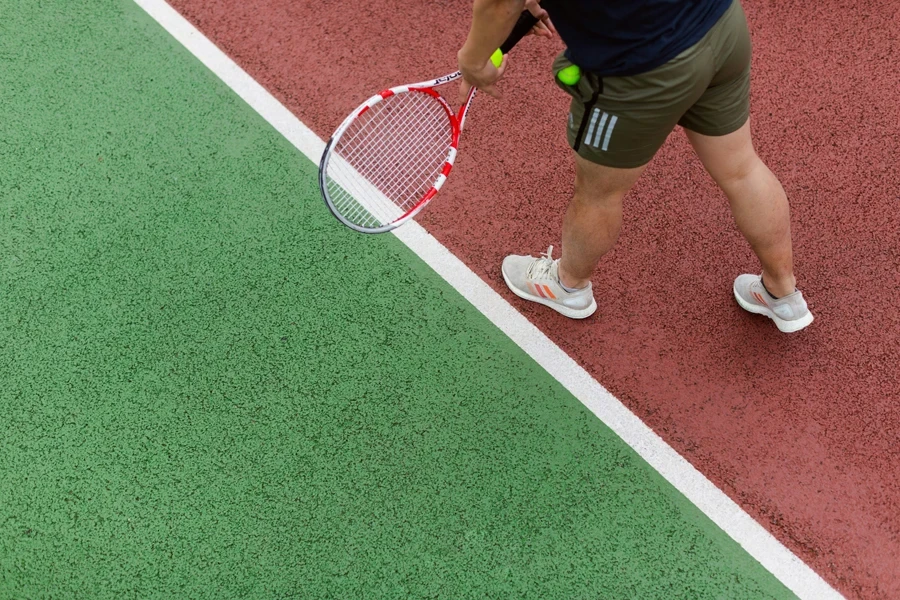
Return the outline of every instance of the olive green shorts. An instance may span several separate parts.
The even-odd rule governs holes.
[[[562,53],[553,63],[554,81],[572,97],[568,123],[568,142],[578,155],[591,162],[615,168],[632,168],[642,166],[650,161],[676,125],[704,135],[719,136],[737,131],[749,118],[749,107],[751,43],[744,13],[739,0],[735,0],[722,17],[700,41],[662,66],[638,75],[602,77],[584,72],[577,84],[571,85],[562,84],[555,75],[572,64]]]

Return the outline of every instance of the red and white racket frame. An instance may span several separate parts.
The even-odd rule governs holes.
[[[332,135],[327,144],[321,160],[319,169],[320,185],[328,207],[335,217],[350,228],[363,233],[383,233],[398,227],[419,213],[434,197],[445,183],[453,167],[458,151],[459,142],[469,108],[477,90],[472,87],[465,102],[456,114],[442,95],[433,88],[461,79],[460,71],[432,80],[394,87],[376,94],[364,102],[345,119]],[[424,93],[436,99],[444,110],[451,127],[451,139],[442,171],[432,185],[414,205],[402,215],[390,223],[378,228],[362,228],[344,218],[333,206],[327,194],[324,179],[333,144],[340,138],[353,122],[379,103],[390,97],[407,93]]]
[[[476,93],[476,87],[471,89],[465,102],[456,114],[448,103],[434,88],[458,80],[462,74],[458,71],[433,80],[390,88],[369,98],[347,117],[336,130],[327,144],[320,163],[319,174],[319,185],[328,208],[338,220],[352,229],[365,233],[383,233],[396,228],[412,218],[432,200],[447,180],[457,156],[459,140],[469,108]],[[332,146],[355,120],[374,106],[392,96],[406,93],[422,93],[430,95],[441,104],[451,125],[452,136],[443,169],[432,185],[416,203],[400,217],[382,227],[366,229],[349,222],[336,210],[328,196],[325,178],[326,169],[330,158]],[[498,49],[505,56],[539,21],[526,9],[520,15],[507,39]]]

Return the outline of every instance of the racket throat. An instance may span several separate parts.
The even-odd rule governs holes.
[[[472,102],[477,91],[476,87],[472,87],[469,92],[465,103],[461,106],[459,111],[456,116],[457,124],[457,128],[460,132],[464,127],[467,115]],[[458,144],[458,139],[456,141]]]

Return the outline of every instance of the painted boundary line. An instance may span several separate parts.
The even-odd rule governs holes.
[[[413,220],[394,231],[395,235],[586,406],[667,480],[787,587],[802,599],[817,600],[837,599],[843,597],[664,441],[565,353],[446,248]],[[138,5],[234,91],[300,151],[317,165],[326,144],[293,114],[176,11],[162,0],[134,0]]]

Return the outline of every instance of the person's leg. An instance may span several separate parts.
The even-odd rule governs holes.
[[[612,168],[591,162],[576,154],[576,179],[575,190],[563,222],[562,240],[563,246],[562,259],[553,260],[551,246],[543,256],[509,255],[502,262],[501,271],[507,285],[519,297],[545,305],[570,318],[583,319],[594,313],[597,307],[592,291],[591,276],[601,257],[612,248],[618,238],[622,219],[622,199],[647,165],[634,168]]]
[[[686,129],[687,136],[707,171],[727,196],[736,224],[761,262],[763,282],[767,290],[776,297],[783,297],[794,292],[796,283],[793,271],[793,264],[789,204],[785,193],[779,181],[756,154],[752,143],[749,120],[735,132],[720,136],[706,136]]]
[[[553,64],[554,79],[572,98],[567,123],[567,140],[575,155],[576,169],[575,192],[569,203],[562,227],[562,259],[553,260],[551,245],[543,256],[507,255],[501,265],[501,273],[510,290],[521,298],[545,305],[568,317],[582,319],[594,313],[597,307],[590,279],[600,259],[615,243],[621,227],[623,197],[639,177],[687,109],[703,94],[708,82],[698,71],[710,71],[702,45],[697,44],[667,63],[645,74],[623,77],[601,77],[586,71],[575,84],[564,84],[557,75],[572,64],[563,52]]]
[[[559,281],[568,288],[581,288],[587,286],[593,272],[602,256],[612,248],[618,238],[622,221],[622,199],[647,166],[620,170],[590,162],[575,154],[576,174],[575,190],[564,218],[562,230],[562,257],[559,264]]]

